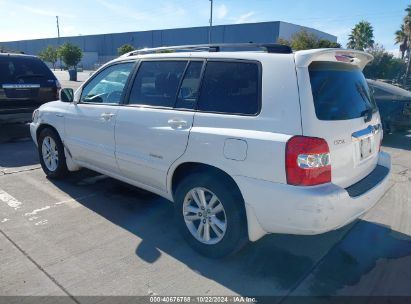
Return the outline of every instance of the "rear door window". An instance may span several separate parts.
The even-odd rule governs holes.
[[[39,59],[34,57],[14,56],[0,56],[0,83],[4,84],[7,83],[13,84],[16,83],[46,83],[50,80],[55,80],[55,77],[51,71],[46,65],[46,64]]]
[[[195,107],[198,96],[198,92],[200,84],[202,67],[204,63],[201,61],[191,61],[185,72],[183,80],[177,97],[176,108],[185,109],[194,109]]]
[[[129,104],[144,105],[158,107],[162,107],[173,108],[177,97],[177,91],[184,73],[188,61],[143,61],[139,68],[132,87],[129,99]]]
[[[257,63],[243,62],[208,61],[206,68],[198,104],[198,110],[208,112],[212,112],[232,114],[250,115],[254,115],[259,112],[260,104],[259,90],[260,85],[259,76],[259,67]]]
[[[370,110],[374,112],[377,108],[374,100],[362,71],[357,67],[350,64],[329,62],[313,62],[309,67],[309,72],[312,91],[316,115],[319,120],[346,120],[358,118],[363,116]]]

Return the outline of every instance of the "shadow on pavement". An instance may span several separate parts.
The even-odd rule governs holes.
[[[26,138],[29,138],[30,136],[29,126],[26,124],[0,124],[0,144],[4,143],[18,140]]]
[[[383,142],[383,146],[388,147],[402,149],[411,151],[411,131],[406,131],[408,132],[399,132],[388,134],[384,134]]]
[[[15,124],[11,125],[0,125],[0,168],[14,168],[39,164],[37,150],[35,145],[29,136],[29,129],[27,125],[20,125]]]
[[[278,296],[278,300],[294,290],[298,292],[300,284],[305,287],[300,295],[335,295],[342,287],[356,285],[364,275],[376,267],[377,261],[400,258],[411,254],[411,237],[370,222],[360,221],[333,232],[315,236],[269,235],[255,243],[251,243],[237,254],[218,260],[209,259],[201,256],[191,249],[180,236],[173,222],[173,206],[165,199],[109,178],[105,178],[89,171],[81,171],[72,175],[66,181],[52,181],[56,186],[73,197],[78,197],[87,191],[98,195],[78,200],[81,204],[110,221],[142,239],[135,252],[138,257],[149,263],[155,263],[163,253],[167,254],[180,261],[196,272],[244,296]],[[399,281],[394,283],[402,286],[405,294],[411,295],[410,282]],[[411,265],[404,265],[403,271],[411,279]],[[83,180],[93,181],[85,184]]]
[[[330,295],[336,295],[336,291],[340,290],[345,287],[355,286],[364,275],[368,273],[376,267],[377,263],[384,273],[383,280],[377,274],[378,281],[374,281],[375,284],[389,286],[387,289],[381,292],[386,293],[388,289],[394,295],[411,296],[411,291],[409,287],[411,283],[411,259],[404,260],[401,265],[402,274],[393,277],[388,274],[398,274],[398,270],[390,271],[390,267],[389,261],[411,255],[411,237],[388,228],[374,223],[360,220],[355,225],[339,244],[332,248],[306,281],[301,291],[297,293],[325,296]],[[376,287],[368,284],[363,284],[369,289],[378,294],[378,290],[372,290]],[[392,286],[395,286],[395,291],[393,292]],[[403,279],[408,277],[408,281]]]

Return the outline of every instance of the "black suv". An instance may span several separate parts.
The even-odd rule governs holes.
[[[7,123],[22,123],[31,121],[32,112],[42,104],[50,101],[57,100],[60,87],[60,84],[52,72],[43,61],[34,56],[15,54],[6,54],[2,53],[0,56],[0,124]]]
[[[378,81],[367,79],[368,85],[373,92],[374,98],[378,106],[385,133],[390,133],[403,130],[411,130],[411,92],[390,84]]]

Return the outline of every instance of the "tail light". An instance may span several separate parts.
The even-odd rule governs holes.
[[[293,185],[311,186],[331,182],[331,168],[329,147],[326,141],[320,138],[300,136],[294,136],[287,142],[286,149],[286,165],[287,183]]]

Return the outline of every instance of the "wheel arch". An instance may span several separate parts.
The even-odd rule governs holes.
[[[221,176],[223,178],[238,190],[241,195],[241,191],[237,184],[234,180],[230,175],[230,174],[218,167],[204,163],[191,161],[181,163],[174,169],[170,175],[170,179],[169,190],[174,198],[175,191],[177,187],[179,182],[186,176],[193,173],[204,172],[208,172],[208,173]]]
[[[47,128],[53,130],[57,135],[60,139],[62,143],[64,148],[64,152],[66,161],[66,165],[69,171],[77,171],[81,169],[81,167],[77,164],[74,161],[71,153],[67,146],[65,144],[58,130],[53,126],[47,123],[43,123],[37,128],[36,133],[36,141],[38,142],[39,137],[42,131]]]
[[[37,129],[36,132],[36,141],[38,141],[40,133],[45,129],[47,129],[47,128],[51,129],[56,132],[56,133],[60,138],[61,140],[61,137],[57,129],[51,125],[46,123],[41,124]]]
[[[65,156],[66,153],[65,148],[60,135],[57,129],[51,125],[45,123],[38,126],[36,130],[36,138],[41,166],[42,166],[43,170],[49,178],[61,179],[67,176],[68,171],[67,164],[67,160]],[[43,135],[41,134],[45,131],[49,131],[44,135],[52,137],[55,142],[56,146],[54,149],[58,151],[58,159],[56,167],[54,169],[50,169],[45,163],[44,158],[42,155],[42,143],[39,142]]]
[[[244,201],[244,197],[239,186],[235,181],[230,175],[230,174],[220,168],[207,164],[199,162],[188,161],[188,162],[179,163],[171,173],[169,179],[169,189],[171,196],[174,201],[174,194],[179,182],[186,176],[192,173],[203,172],[211,172],[211,174],[216,174],[224,177],[227,182],[237,189],[239,195],[241,195],[242,202],[242,206],[244,209],[245,220],[247,224],[248,237],[250,241],[255,241],[259,239],[266,234],[259,223],[254,211],[253,208]]]

